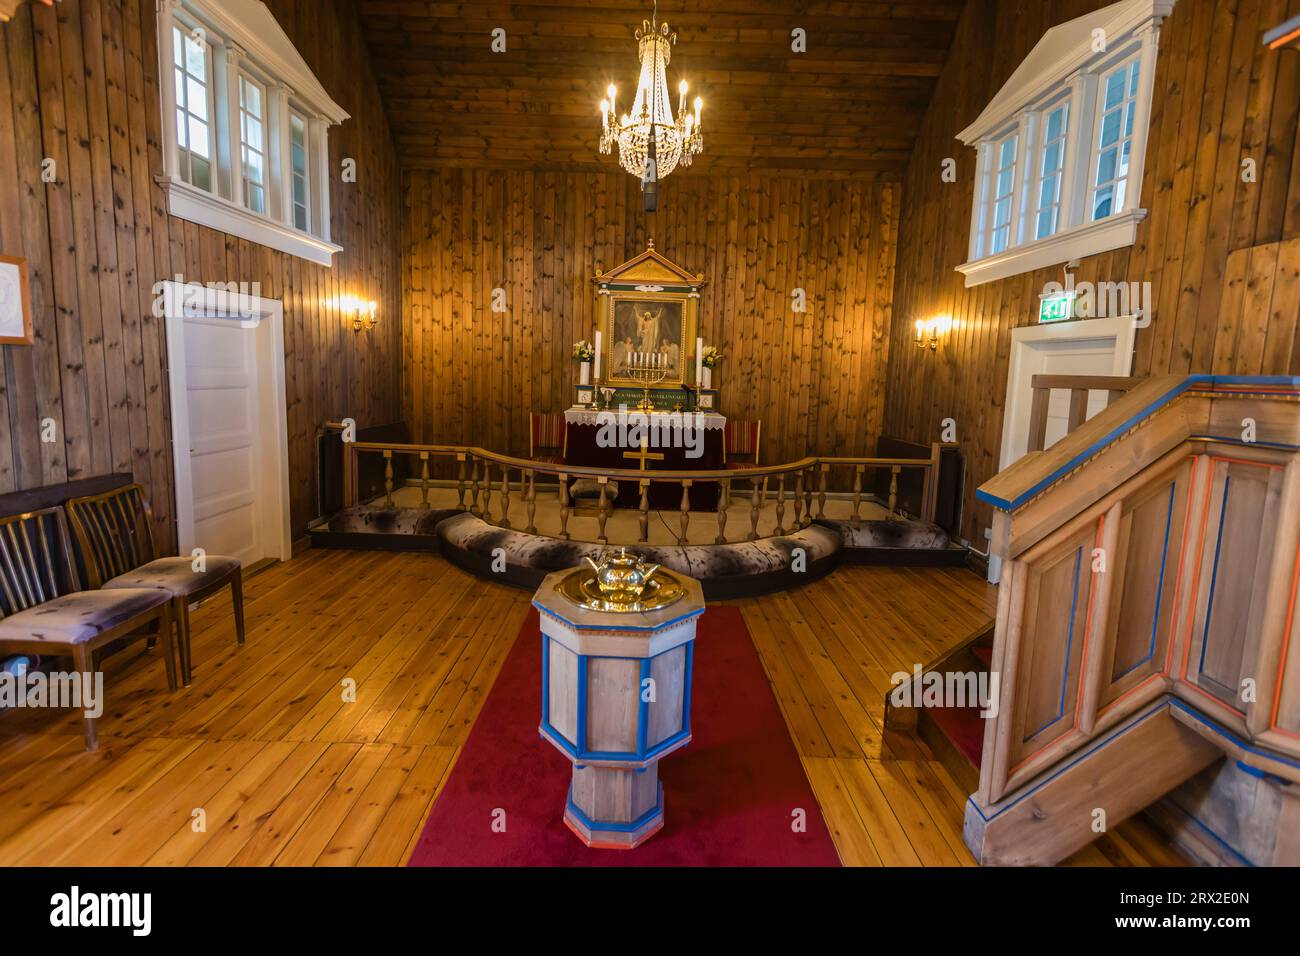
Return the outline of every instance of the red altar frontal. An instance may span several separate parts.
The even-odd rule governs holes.
[[[594,467],[643,470],[651,480],[648,507],[655,510],[679,510],[683,489],[679,480],[653,481],[654,471],[708,471],[724,469],[724,416],[714,413],[641,412],[635,410],[572,408],[565,412],[566,424],[564,459],[566,464]],[[704,511],[716,509],[721,487],[716,481],[693,483],[689,490],[690,509]],[[640,508],[639,482],[620,481],[614,507]]]

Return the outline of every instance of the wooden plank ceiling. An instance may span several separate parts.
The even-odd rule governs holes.
[[[679,35],[668,74],[675,106],[677,82],[684,77],[704,100],[705,151],[687,172],[784,170],[833,175],[903,171],[966,0],[915,0],[908,2],[792,2],[786,0],[662,0],[658,15]],[[630,103],[638,72],[635,30],[651,14],[650,0],[522,0],[476,3],[358,0],[365,36],[401,161],[407,167],[459,166],[609,170],[618,168],[616,158],[598,154],[599,102],[611,81],[618,87],[620,103]],[[793,53],[791,35],[796,27],[806,31],[806,53]],[[492,34],[497,27],[506,30],[506,52],[492,52]]]

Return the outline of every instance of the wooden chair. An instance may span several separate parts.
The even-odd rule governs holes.
[[[530,413],[530,441],[529,458],[543,463],[560,464],[564,463],[567,422],[563,413]]]
[[[119,588],[111,590],[80,591],[80,578],[71,553],[64,509],[52,507],[0,519],[0,655],[13,654],[70,657],[77,672],[93,677],[96,670],[96,652],[104,646],[151,625],[163,634],[168,688],[177,688],[171,620],[172,604],[166,592],[148,588]],[[86,749],[97,750],[96,718],[84,716]]]
[[[68,500],[66,506],[91,586],[107,589],[155,588],[170,593],[177,626],[182,680],[186,687],[193,681],[189,605],[227,587],[231,589],[238,644],[245,644],[242,592],[242,569],[237,558],[208,554],[204,556],[204,570],[194,570],[191,557],[156,557],[151,528],[151,513],[140,484],[132,484],[109,492]]]
[[[754,422],[728,419],[724,426],[723,455],[725,467],[730,470],[752,467],[759,464],[759,451],[761,432],[761,420]]]

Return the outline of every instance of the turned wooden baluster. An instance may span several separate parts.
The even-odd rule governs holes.
[[[510,505],[510,492],[509,475],[510,471],[508,467],[502,466],[501,493],[501,518],[499,526],[508,529],[511,527],[508,516]]]
[[[729,505],[730,489],[730,480],[725,480],[720,483],[717,513],[718,533],[715,539],[715,544],[727,544],[725,531],[727,520],[727,509]]]
[[[528,534],[537,534],[537,528],[535,523],[536,507],[536,493],[535,480],[536,474],[535,470],[529,469],[526,474],[527,488],[526,498],[527,506],[527,516],[528,524],[526,530]]]
[[[392,494],[393,490],[393,480],[392,451],[387,449],[382,453],[385,460],[385,508],[393,508]]]
[[[756,540],[758,536],[758,524],[760,512],[760,484],[758,480],[753,480],[752,487],[751,506],[750,513],[751,529],[747,536],[747,540]]]
[[[778,494],[776,509],[776,520],[775,535],[782,535],[786,532],[783,525],[783,521],[785,510],[785,474],[779,475]]]
[[[825,518],[824,506],[827,499],[827,492],[828,474],[830,467],[828,464],[821,464],[820,469],[819,480],[818,509],[817,518],[821,519]]]
[[[796,473],[796,482],[793,499],[794,503],[793,528],[797,529],[803,526],[802,515],[802,511],[804,496],[804,474],[802,470]]]
[[[569,540],[569,534],[567,530],[567,525],[570,514],[570,505],[569,492],[566,474],[559,474],[559,481],[560,513],[560,520],[561,530],[560,537],[564,540]]]
[[[888,498],[888,505],[889,517],[894,517],[897,500],[897,490],[899,474],[901,469],[898,465],[891,468],[891,477]]]
[[[422,508],[428,510],[430,506],[428,498],[429,490],[429,452],[420,452],[421,470]]]
[[[481,510],[479,506],[479,460],[474,457],[471,461],[470,494],[471,496],[470,513],[476,516],[481,516]]]
[[[641,492],[639,506],[639,542],[648,542],[649,512],[648,492],[650,485],[649,480],[641,480],[639,483]]]
[[[855,530],[859,528],[861,523],[860,514],[859,515],[862,495],[862,481],[864,470],[864,465],[856,465],[855,469],[853,489],[854,494],[853,503],[852,525]]]
[[[807,470],[806,478],[803,485],[804,489],[804,505],[802,522],[805,527],[811,525],[813,520],[812,509],[812,502],[813,486],[815,478],[815,467]]]
[[[597,479],[599,484],[600,492],[598,522],[598,541],[603,544],[609,543],[606,533],[606,525],[609,514],[609,508],[607,478],[602,476]]]
[[[680,525],[681,531],[678,540],[679,546],[686,546],[688,542],[688,532],[690,516],[690,510],[689,490],[692,484],[692,480],[688,479],[681,480],[682,488],[682,496],[679,508],[680,514]]]
[[[458,467],[458,509],[462,512],[466,510],[465,502],[466,490],[466,457],[464,453],[457,453]]]

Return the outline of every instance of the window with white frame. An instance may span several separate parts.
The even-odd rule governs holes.
[[[212,109],[210,48],[205,41],[175,26],[172,30],[178,160],[178,173],[187,183],[208,191],[212,191],[212,146],[211,123]]]
[[[307,230],[309,221],[308,210],[309,199],[306,119],[296,113],[290,113],[290,165],[292,181],[292,218],[296,229]]]
[[[330,240],[328,129],[349,117],[328,95],[261,0],[160,0],[158,23],[163,84],[163,124],[166,172],[161,178],[173,215],[326,265],[341,248]]]
[[[244,204],[254,212],[265,213],[265,190],[266,147],[264,132],[265,120],[264,95],[261,86],[244,74],[239,76],[240,140]]]
[[[978,118],[958,138],[977,149],[977,168],[968,262],[958,267],[972,286],[1132,244],[1145,211],[1139,205],[1160,23],[1176,0],[1125,0],[1049,30]]]
[[[1043,142],[1035,165],[1036,187],[1033,193],[1035,202],[1033,222],[1035,239],[1044,239],[1056,233],[1060,224],[1061,189],[1065,157],[1066,140],[1069,126],[1069,102],[1065,101],[1049,109],[1043,122]]]
[[[1129,174],[1137,92],[1140,65],[1136,55],[1109,71],[1101,80],[1101,101],[1099,105],[1093,180],[1089,205],[1089,219],[1096,221],[1124,208],[1126,187]]]

